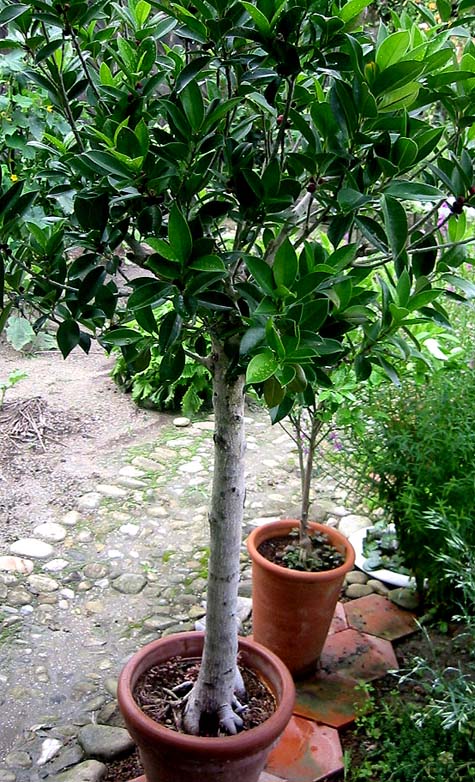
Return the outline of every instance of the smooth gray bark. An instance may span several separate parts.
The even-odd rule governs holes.
[[[206,636],[203,656],[198,679],[189,697],[185,717],[186,731],[198,734],[200,718],[205,714],[217,714],[223,728],[228,734],[240,727],[240,718],[232,710],[236,684],[239,679],[237,671],[237,626],[236,617],[243,513],[245,494],[244,465],[245,438],[244,433],[244,375],[234,375],[222,345],[215,344],[212,364],[214,412],[215,416],[213,489],[209,516],[210,532],[210,551],[207,596]]]

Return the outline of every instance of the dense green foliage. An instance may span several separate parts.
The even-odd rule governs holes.
[[[475,376],[472,369],[435,372],[427,383],[419,384],[407,381],[399,387],[380,388],[366,400],[360,412],[360,424],[347,430],[343,450],[338,456],[358,482],[360,490],[369,489],[379,507],[384,507],[386,520],[395,522],[400,552],[406,565],[415,573],[419,586],[427,579],[433,599],[448,610],[455,597],[452,586],[441,578],[441,568],[436,566],[434,554],[446,552],[446,535],[444,530],[435,531],[427,523],[427,511],[438,511],[446,516],[468,545],[475,545],[473,518],[475,510]]]
[[[459,602],[459,618],[462,622],[452,640],[446,639],[446,650],[442,654],[431,638],[431,630],[425,630],[425,643],[420,645],[425,653],[415,657],[409,670],[400,672],[398,687],[404,687],[403,698],[400,689],[396,689],[382,702],[376,703],[372,697],[361,711],[357,721],[357,735],[361,745],[356,762],[354,757],[347,758],[346,782],[379,782],[384,779],[405,782],[409,780],[444,782],[449,779],[464,782],[475,778],[475,658],[474,651],[475,629],[475,549],[455,530],[451,521],[446,517],[433,513],[427,515],[426,525],[434,533],[444,535],[444,552],[434,552],[433,563],[438,565],[439,578],[450,582]]]
[[[126,361],[146,360],[153,343],[168,355],[160,371],[164,383],[178,378],[185,364],[181,338],[200,339],[202,330],[221,332],[237,369],[247,367],[248,381],[258,385],[278,418],[289,410],[294,395],[309,383],[328,385],[328,366],[353,360],[358,378],[366,378],[374,367],[393,377],[395,357],[407,358],[414,346],[397,334],[419,317],[445,319],[438,299],[441,286],[460,284],[450,269],[465,260],[459,225],[473,185],[471,68],[474,55],[469,33],[441,10],[442,21],[423,6],[386,17],[387,25],[361,27],[364,0],[341,3],[205,3],[194,8],[132,0],[128,4],[35,2],[19,4],[2,0],[1,21],[9,23],[10,35],[1,43],[12,65],[8,76],[11,119],[32,97],[24,85],[33,82],[44,94],[44,118],[27,129],[19,118],[15,144],[25,148],[33,177],[27,174],[24,157],[7,152],[2,198],[4,257],[3,309],[4,317],[20,291],[23,304],[31,303],[40,313],[35,329],[48,317],[60,324],[57,338],[65,355],[78,344],[87,351],[92,336],[123,349]],[[145,239],[150,250],[136,256],[148,274],[129,282],[127,298],[122,298],[115,274],[122,266],[120,244]],[[449,238],[437,228],[437,206],[450,198]],[[166,300],[174,309],[158,322],[153,309]],[[133,314],[147,334],[119,325]],[[419,202],[429,204],[421,215]],[[15,218],[24,213],[23,227]]]

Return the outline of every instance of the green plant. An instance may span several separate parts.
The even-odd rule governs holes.
[[[6,381],[0,381],[0,409],[2,408],[5,398],[7,391],[14,386],[23,379],[27,377],[27,373],[23,372],[19,370],[16,370],[9,375]]]
[[[361,751],[357,757],[347,754],[345,766],[345,782],[433,782],[445,782],[449,779],[458,782],[467,782],[475,777],[475,763],[470,758],[470,748],[463,735],[444,726],[437,715],[428,713],[422,723],[417,719],[417,707],[400,701],[396,691],[382,703],[375,703],[374,698],[370,699],[356,720],[358,738],[361,743]]]
[[[338,456],[340,462],[349,466],[351,472],[356,475],[360,490],[365,486],[373,493],[374,501],[386,511],[386,521],[394,521],[403,562],[414,572],[420,589],[426,578],[434,600],[449,609],[454,599],[453,589],[441,576],[432,551],[446,552],[447,540],[446,532],[428,527],[426,510],[438,510],[446,515],[455,531],[459,530],[470,546],[475,544],[472,519],[475,508],[474,474],[475,464],[475,376],[469,368],[462,371],[440,370],[422,385],[406,380],[400,388],[390,387],[371,396],[360,409],[360,426],[349,429],[344,437],[344,447]]]
[[[203,408],[210,409],[211,405],[211,388],[208,371],[200,364],[187,357],[181,375],[172,382],[165,383],[161,374],[162,355],[153,344],[150,348],[150,360],[147,366],[138,372],[133,365],[128,364],[124,354],[118,357],[111,374],[112,378],[127,391],[131,391],[132,399],[140,405],[155,407],[160,410],[181,410],[184,416],[193,416]]]
[[[65,358],[77,345],[87,352],[94,338],[109,350],[120,346],[128,362],[146,368],[154,345],[161,352],[160,380],[170,385],[183,374],[187,355],[205,368],[212,380],[215,417],[215,458],[210,515],[211,532],[206,641],[199,677],[186,704],[185,729],[198,734],[202,716],[217,712],[224,731],[236,732],[241,720],[233,710],[237,644],[235,617],[244,496],[244,389],[253,385],[273,411],[273,420],[283,420],[306,385],[327,388],[335,367],[353,366],[358,382],[367,380],[375,368],[394,378],[394,358],[410,358],[414,321],[447,320],[440,298],[450,285],[460,299],[475,292],[457,275],[469,240],[458,236],[457,225],[466,205],[473,203],[473,44],[463,24],[467,9],[463,2],[457,28],[415,5],[391,16],[391,28],[363,21],[368,0],[203,1],[183,4],[142,0],[49,2],[0,0],[0,23],[8,24],[9,36],[2,45],[26,52],[25,77],[46,91],[54,112],[70,131],[67,144],[59,131],[42,148],[44,168],[51,174],[49,190],[28,182],[6,183],[0,199],[1,279],[0,308],[27,303],[40,317],[57,325],[57,341]],[[34,202],[51,211],[45,224],[32,229],[21,218]],[[73,212],[59,216],[53,198],[66,190],[72,195]],[[448,197],[452,208],[445,224],[455,233],[447,238],[437,220],[437,210]],[[123,247],[128,246],[138,274],[128,274]],[[203,330],[211,345],[202,349]]]

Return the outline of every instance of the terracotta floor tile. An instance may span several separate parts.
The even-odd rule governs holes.
[[[349,626],[357,630],[374,635],[387,640],[394,640],[405,636],[417,631],[418,627],[413,613],[399,608],[385,597],[373,594],[346,603],[344,607]]]
[[[320,659],[320,669],[326,673],[336,673],[356,679],[361,679],[365,681],[370,681],[382,677],[390,670],[398,668],[396,657],[391,643],[383,639],[352,629],[348,629],[328,637]]]
[[[354,721],[356,709],[368,699],[368,694],[358,687],[358,683],[356,679],[337,674],[326,674],[320,670],[315,676],[310,679],[295,683],[297,691],[294,713],[301,716],[335,728],[340,728],[350,724]]]
[[[345,611],[344,605],[340,602],[338,602],[336,608],[329,630],[329,635],[336,633],[348,628],[348,624]]]
[[[287,782],[317,782],[330,774],[335,773],[343,769],[343,759],[341,746],[337,730],[330,727],[318,725],[312,721],[293,716],[290,722],[278,743],[269,756],[265,771]]]

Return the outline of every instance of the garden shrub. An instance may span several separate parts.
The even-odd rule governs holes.
[[[407,380],[399,387],[381,388],[367,400],[358,424],[345,433],[345,448],[340,453],[347,467],[355,471],[359,488],[364,487],[384,510],[387,521],[395,523],[400,548],[405,562],[415,575],[420,588],[427,579],[432,598],[442,605],[446,601],[448,609],[454,601],[453,587],[440,576],[440,567],[436,566],[434,552],[443,553],[447,547],[445,531],[428,526],[427,511],[437,511],[443,514],[468,545],[475,545],[475,526],[472,521],[475,510],[475,371],[468,369],[462,371],[438,371],[427,383],[420,385]]]
[[[434,714],[428,714],[422,724],[417,717],[416,705],[401,702],[395,692],[390,699],[376,707],[372,699],[357,720],[358,734],[364,759],[360,762],[354,762],[351,755],[346,759],[347,771],[345,778],[346,782],[408,782],[466,782],[475,778],[475,762],[467,759],[472,755],[465,736],[456,730],[444,729],[441,718]]]
[[[150,364],[141,371],[136,371],[128,364],[123,355],[118,357],[112,373],[112,377],[118,385],[131,392],[133,400],[141,406],[152,407],[161,410],[180,410],[186,416],[191,416],[203,409],[210,409],[212,404],[212,394],[211,383],[208,371],[201,365],[190,360],[186,361],[183,371],[178,379],[170,383],[165,383],[160,377],[160,367],[162,358],[152,346]]]

